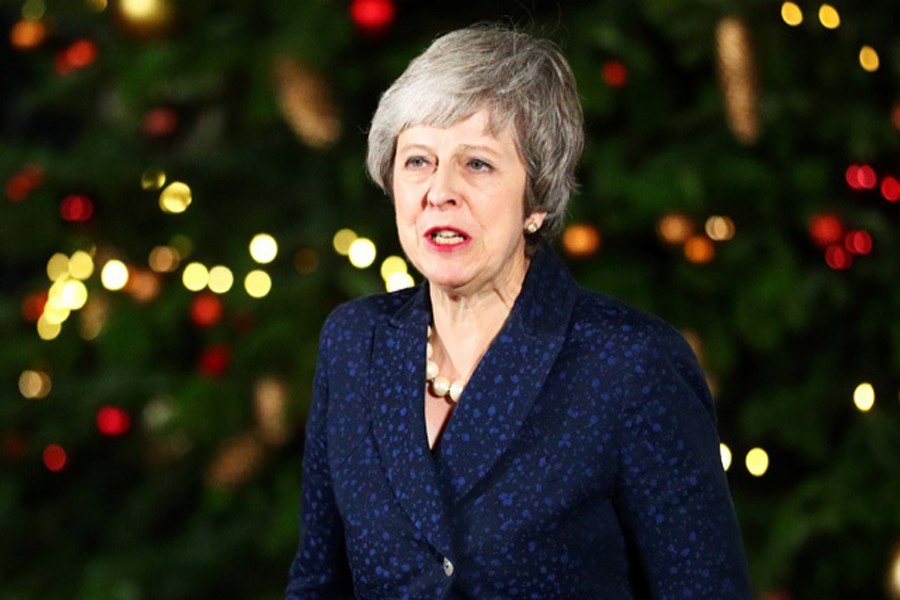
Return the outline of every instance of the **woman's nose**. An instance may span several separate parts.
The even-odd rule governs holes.
[[[438,208],[442,208],[446,206],[454,206],[458,204],[460,199],[457,178],[452,168],[443,166],[437,168],[432,177],[431,183],[426,196],[427,203]]]

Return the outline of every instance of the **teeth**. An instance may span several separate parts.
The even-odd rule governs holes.
[[[439,244],[450,244],[459,243],[464,240],[464,236],[454,231],[448,230],[441,230],[431,235],[434,241]]]

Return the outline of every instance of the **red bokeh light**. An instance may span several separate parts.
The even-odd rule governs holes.
[[[61,471],[64,467],[67,461],[67,456],[65,451],[59,444],[48,444],[43,451],[43,462],[47,469],[53,472]]]
[[[48,298],[48,291],[36,292],[29,295],[24,299],[22,307],[22,313],[25,320],[32,323],[36,323],[42,314]]]
[[[848,252],[857,255],[866,255],[872,252],[873,243],[871,235],[867,232],[863,230],[852,230],[848,231],[844,239],[844,245]]]
[[[96,421],[98,429],[103,435],[112,436],[120,436],[126,433],[130,427],[131,421],[130,413],[120,407],[114,406],[103,406],[97,411]]]
[[[869,165],[861,165],[857,172],[857,178],[860,189],[874,189],[877,184],[877,177],[875,171]]]
[[[627,69],[623,63],[619,61],[610,60],[604,63],[602,71],[602,75],[605,82],[612,87],[620,87],[626,84],[627,78]]]
[[[851,188],[855,189],[859,189],[860,187],[858,178],[859,166],[852,163],[846,170],[845,174],[845,178],[847,183]]]
[[[199,356],[197,367],[201,374],[208,376],[213,377],[223,374],[227,369],[231,361],[231,351],[229,347],[223,344],[217,344],[206,348]]]
[[[839,241],[843,235],[844,227],[840,219],[837,215],[831,213],[812,215],[809,222],[809,233],[815,243],[820,246],[824,247]]]
[[[98,52],[97,45],[93,41],[85,39],[74,41],[71,45],[57,53],[55,60],[55,67],[58,74],[65,75],[69,74],[77,69],[86,67],[93,63],[97,56]]]
[[[165,137],[174,133],[178,126],[178,115],[174,109],[166,107],[161,107],[152,109],[146,113],[143,123],[143,129],[146,135],[153,137]]]
[[[836,270],[844,270],[849,268],[852,264],[852,256],[846,251],[844,247],[838,244],[833,244],[826,249],[825,258],[829,267]]]
[[[890,202],[897,202],[900,198],[900,182],[892,176],[887,176],[882,181],[880,189],[883,197]]]
[[[93,213],[93,204],[87,196],[72,194],[63,199],[60,206],[60,214],[63,219],[70,222],[83,222],[89,220]]]
[[[193,301],[190,309],[192,321],[199,327],[210,327],[216,324],[221,320],[223,313],[223,307],[221,302],[215,295],[208,293],[201,293],[196,296]]]
[[[360,30],[370,34],[378,33],[384,30],[392,22],[395,15],[395,7],[392,0],[353,0],[350,9],[351,17]]]
[[[41,168],[33,164],[29,164],[24,167],[17,173],[10,177],[5,186],[6,195],[10,201],[21,201],[25,200],[31,191],[43,183],[43,172]]]

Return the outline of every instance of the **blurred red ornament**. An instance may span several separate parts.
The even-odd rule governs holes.
[[[210,327],[216,324],[221,320],[223,313],[223,307],[221,301],[214,295],[210,293],[201,293],[196,296],[192,303],[190,311],[193,322],[200,327]]]
[[[846,251],[844,247],[838,244],[833,244],[826,249],[825,258],[829,267],[836,270],[844,270],[849,268],[852,264],[852,256]]]
[[[809,232],[814,242],[819,246],[824,247],[834,243],[841,239],[843,235],[844,227],[840,219],[837,215],[831,213],[812,215],[809,224]]]
[[[160,107],[152,109],[146,113],[143,123],[143,129],[146,135],[153,137],[165,137],[171,135],[176,131],[178,124],[178,115],[174,109],[166,107]]]
[[[6,194],[9,200],[18,202],[27,198],[31,191],[43,183],[43,172],[41,168],[33,164],[29,164],[24,167],[17,173],[10,177],[6,184]]]
[[[197,367],[201,374],[208,376],[213,377],[223,374],[227,369],[231,361],[231,351],[229,347],[223,344],[215,344],[203,350],[199,357]]]
[[[376,34],[382,32],[392,21],[395,15],[395,8],[392,0],[353,0],[350,9],[351,17],[360,30],[369,34]]]
[[[131,423],[131,418],[129,413],[120,407],[114,406],[103,406],[98,411],[96,417],[96,421],[98,429],[103,435],[110,436],[120,436],[124,434],[129,430]]]
[[[27,296],[23,302],[22,311],[25,320],[32,323],[36,323],[42,314],[48,298],[48,291],[36,292]]]
[[[73,194],[65,197],[61,203],[60,208],[60,212],[63,219],[70,222],[83,222],[89,220],[93,213],[93,204],[87,196]]]
[[[873,244],[871,235],[867,232],[863,230],[852,230],[848,231],[844,239],[844,245],[848,252],[855,255],[868,255],[872,250]]]
[[[886,176],[882,181],[880,189],[883,197],[890,202],[897,202],[900,198],[900,182],[892,176]]]
[[[612,60],[604,62],[602,73],[603,78],[607,85],[614,87],[619,87],[624,86],[627,80],[627,69],[623,63],[619,61]]]
[[[53,472],[61,471],[64,467],[67,461],[67,456],[65,451],[59,444],[48,444],[43,451],[43,462],[47,469]]]
[[[66,48],[58,52],[55,59],[55,67],[58,74],[66,75],[71,73],[78,69],[86,67],[94,62],[98,53],[97,45],[92,40],[82,39],[74,42]]]

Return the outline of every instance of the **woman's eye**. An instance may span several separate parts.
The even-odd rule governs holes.
[[[405,166],[411,168],[419,168],[424,166],[428,163],[425,158],[418,156],[414,156],[409,158],[405,162]]]
[[[492,169],[490,164],[480,159],[470,159],[468,163],[468,167],[476,171],[488,171]]]

